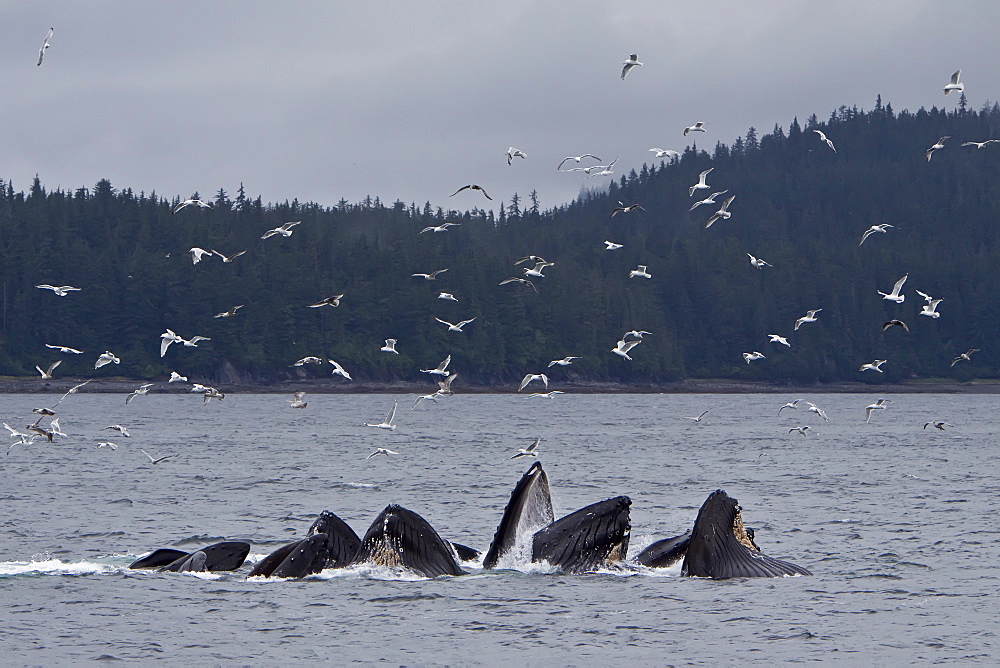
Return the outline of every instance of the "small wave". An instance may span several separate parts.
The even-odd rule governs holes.
[[[37,575],[80,575],[121,573],[124,569],[120,566],[111,564],[90,561],[74,562],[68,562],[56,559],[46,559],[38,561],[18,561],[0,562],[0,576]]]

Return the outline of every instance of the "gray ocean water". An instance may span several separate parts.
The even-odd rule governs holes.
[[[882,395],[560,395],[550,400],[516,395],[460,395],[409,410],[414,396],[401,395],[395,433],[362,426],[382,419],[393,401],[390,395],[307,395],[308,408],[292,411],[283,395],[231,395],[203,406],[201,396],[148,395],[126,406],[121,395],[73,394],[59,408],[60,425],[70,438],[15,448],[3,458],[0,498],[0,653],[4,664],[50,664],[114,659],[212,664],[334,663],[590,665],[614,661],[633,665],[772,663],[812,661],[886,665],[908,662],[996,663],[1000,658],[995,610],[998,588],[998,440],[995,396],[900,395],[866,425],[864,407]],[[468,563],[469,576],[429,580],[373,568],[331,571],[300,581],[245,581],[245,573],[194,575],[127,571],[129,561],[159,546],[192,549],[226,538],[250,541],[252,561],[305,532],[319,511],[331,509],[361,534],[387,503],[398,503],[423,515],[445,538],[486,550],[513,487],[530,462],[509,457],[537,436],[558,516],[612,495],[627,494],[633,500],[631,555],[655,539],[686,531],[708,494],[719,487],[738,499],[764,553],[810,568],[814,577],[716,581],[680,577],[677,568],[569,576],[528,564],[522,571],[484,572]],[[0,395],[0,419],[20,428],[32,421],[31,408],[54,402],[52,395]],[[824,408],[830,423],[800,409],[776,414],[783,402],[802,397]],[[397,450],[399,456],[364,458],[377,446]],[[117,422],[130,428],[130,439],[102,429]],[[956,425],[944,431],[921,427],[934,418]],[[140,448],[155,456],[177,455],[153,467]],[[813,427],[808,438],[787,430],[806,423]],[[116,451],[95,447],[107,439],[121,445]],[[708,410],[702,424],[681,419]]]

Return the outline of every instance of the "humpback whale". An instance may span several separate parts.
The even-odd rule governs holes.
[[[317,573],[326,568],[338,568],[348,565],[357,553],[361,543],[356,533],[340,518],[332,512],[324,511],[308,530],[306,538],[282,546],[260,561],[249,573],[248,577],[261,576],[287,578],[298,578]]]
[[[682,575],[721,579],[737,577],[775,577],[797,575],[811,575],[808,569],[764,555],[754,543],[751,534],[744,528],[740,507],[736,499],[729,496],[722,490],[718,490],[709,495],[699,511],[687,546],[682,569]]]
[[[543,470],[540,462],[535,462],[521,478],[514,489],[483,562],[483,569],[494,569],[503,557],[516,547],[518,536],[523,536],[553,522],[554,516],[547,475]]]
[[[443,539],[424,518],[414,512],[395,504],[390,504],[380,514],[371,525],[362,540],[360,548],[352,561],[353,564],[372,563],[384,566],[407,568],[427,577],[436,577],[442,575],[461,575],[465,573],[460,567],[456,553],[451,544]]]
[[[129,569],[150,569],[157,568],[162,572],[213,571],[229,571],[238,569],[244,562],[251,547],[249,543],[236,541],[223,541],[190,553],[175,549],[165,548],[158,549],[130,564]]]
[[[619,496],[586,506],[560,519],[535,533],[532,540],[532,562],[546,561],[568,573],[586,573],[623,561],[627,552],[631,526],[629,514],[630,498],[626,496]]]
[[[684,534],[672,538],[668,538],[656,541],[644,549],[635,558],[637,562],[644,566],[662,568],[671,566],[684,558],[692,534],[690,530]]]

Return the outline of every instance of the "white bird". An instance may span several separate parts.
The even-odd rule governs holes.
[[[802,400],[797,399],[792,401],[785,404],[779,408],[778,415],[780,416],[782,410],[787,409],[785,408],[792,409],[797,409],[797,404]]]
[[[877,290],[878,294],[882,295],[883,300],[888,300],[897,303],[903,303],[905,300],[905,295],[901,295],[900,291],[903,285],[906,281],[908,277],[907,273],[895,283],[891,292],[888,294]]]
[[[971,146],[975,146],[979,149],[983,149],[988,145],[992,143],[1000,143],[1000,140],[996,139],[991,139],[981,142],[977,142],[973,141],[965,142],[961,144],[962,147]]]
[[[940,317],[940,314],[936,310],[938,306],[943,299],[939,298],[937,299],[933,299],[923,305],[921,310],[918,315],[924,315],[936,319]]]
[[[544,374],[526,374],[520,384],[518,391],[522,391],[527,385],[536,380],[541,380],[543,383],[546,389],[548,389],[548,377]]]
[[[247,252],[246,250],[240,251],[231,256],[227,256],[223,254],[218,251],[213,249],[212,252],[217,256],[225,263],[231,263],[237,258],[241,256]]]
[[[728,210],[729,206],[735,198],[735,195],[725,200],[721,206],[706,223],[705,228],[706,229],[712,226],[717,220],[721,219],[728,220],[732,214]]]
[[[686,127],[683,132],[683,135],[686,136],[691,132],[706,132],[704,125],[707,123],[698,121],[694,125]]]
[[[208,251],[199,247],[192,247],[189,251],[192,257],[192,261],[195,265],[199,263],[206,254],[210,256],[214,254],[212,251]]]
[[[411,406],[411,411],[414,410],[419,403],[424,400],[430,400],[436,403],[439,398],[446,395],[440,390],[433,393],[425,395],[421,395],[417,397],[412,407]]]
[[[516,282],[524,286],[532,288],[537,295],[538,291],[533,282],[527,279],[522,278],[518,277],[510,277],[506,279],[497,284],[501,286],[510,283]],[[526,267],[525,272],[529,271]]]
[[[545,277],[542,272],[546,267],[555,265],[553,262],[540,261],[536,263],[535,267],[531,268],[524,268],[524,273],[526,276],[539,277]]]
[[[648,279],[652,278],[651,274],[648,273],[646,265],[638,265],[637,269],[631,270],[629,273],[629,278],[638,277],[642,277]]]
[[[862,237],[859,243],[859,246],[863,244],[866,239],[873,233],[885,233],[888,228],[895,227],[890,224],[878,224],[876,225],[872,225],[869,229],[864,232]]]
[[[392,431],[396,430],[396,426],[393,422],[397,408],[398,403],[395,399],[393,405],[389,411],[384,421],[378,424],[370,423],[365,423],[366,426],[375,427]]]
[[[339,307],[340,303],[344,296],[344,294],[338,294],[324,299],[310,305],[308,305],[308,308],[320,308],[326,306],[335,307],[333,308]]]
[[[204,391],[203,398],[204,405],[206,405],[214,398],[220,400],[220,401],[224,399],[226,395],[217,389],[212,387],[209,387]]]
[[[353,379],[348,372],[337,362],[329,358],[328,362],[335,367],[331,373],[334,375],[339,375],[350,381]]]
[[[198,342],[203,341],[210,341],[212,338],[196,335],[187,340],[182,338],[180,342],[186,347],[197,347]]]
[[[603,166],[597,166],[585,168],[579,171],[584,171],[588,174],[588,178],[598,176],[606,176],[614,173],[613,168],[620,158],[620,155],[617,158],[607,165]],[[592,171],[599,167],[601,167],[601,171]],[[572,172],[577,170],[568,170]]]
[[[36,288],[52,290],[57,296],[64,297],[71,291],[80,291],[81,289],[69,285],[61,286],[55,286],[46,284],[35,285]]]
[[[177,213],[188,206],[197,206],[201,208],[212,208],[212,204],[197,198],[192,197],[178,203],[172,210],[172,215]]]
[[[628,336],[632,336],[639,339],[642,339],[644,335],[652,335],[652,333],[644,330],[630,330],[625,333],[623,338],[627,338]]]
[[[380,348],[380,351],[393,353],[398,355],[399,353],[395,348],[397,341],[396,339],[386,339],[384,346]]]
[[[261,239],[267,239],[276,235],[280,235],[284,237],[288,237],[292,235],[292,231],[291,228],[301,223],[301,221],[296,221],[292,222],[287,222],[279,227],[266,231],[261,237]]]
[[[39,50],[37,66],[41,66],[46,50],[51,46],[49,41],[53,35],[54,31],[54,28],[50,27],[43,41],[43,43]]]
[[[624,80],[629,71],[636,66],[643,66],[643,64],[637,60],[637,54],[631,54],[627,60],[623,64],[623,68],[621,74],[621,79]]]
[[[104,448],[106,447],[112,450],[117,450],[118,445],[113,442],[99,442],[97,446],[98,449]]]
[[[683,419],[691,420],[699,424],[705,416],[710,411],[705,409],[699,416],[693,417],[684,417]]]
[[[436,280],[438,275],[449,270],[447,269],[442,269],[429,273],[414,273],[410,276],[422,278],[429,281]]]
[[[951,362],[950,367],[952,367],[957,363],[961,361],[971,361],[971,354],[979,351],[981,349],[971,349],[964,353],[959,355]]]
[[[40,373],[42,379],[45,380],[52,379],[53,375],[52,374],[55,368],[61,364],[61,360],[56,360],[58,361],[52,363],[47,369],[43,370],[37,365],[35,366],[36,370]]]
[[[827,416],[823,410],[814,404],[810,402],[806,402],[809,407],[808,412],[812,412],[818,415],[826,422],[830,421]]]
[[[293,398],[289,400],[290,408],[302,409],[307,408],[308,402],[301,401],[306,392],[302,391],[297,392],[293,393]]]
[[[82,354],[83,351],[69,347],[49,344],[44,344],[46,348],[57,350],[63,353],[70,354]]]
[[[563,159],[557,167],[557,171],[562,171],[561,168],[566,161],[572,160],[576,162],[576,163],[580,163],[582,159],[587,157],[595,159],[599,161],[602,159],[592,154],[586,153],[579,156],[568,156]],[[577,171],[575,170],[566,170],[569,171]],[[588,169],[587,167],[582,169]]]
[[[314,356],[308,356],[299,360],[292,364],[292,366],[300,367],[306,364],[322,364],[322,359],[318,357]]]
[[[245,305],[236,305],[228,310],[214,315],[213,318],[223,318],[234,317],[237,313],[237,311]]]
[[[689,209],[689,211],[693,211],[696,208],[702,205],[709,204],[715,204],[715,198],[728,192],[728,189],[722,191],[714,192],[705,199],[699,201],[693,204]]]
[[[438,393],[442,395],[453,395],[454,393],[451,389],[451,385],[457,376],[457,373],[451,373],[442,380],[438,381],[439,388]]]
[[[639,204],[625,205],[619,200],[619,206],[614,208],[610,216],[612,218],[619,213],[629,213],[637,209],[646,210]]]
[[[508,165],[511,165],[514,157],[519,157],[526,160],[527,155],[522,151],[513,147],[509,147],[507,153],[506,153]]]
[[[447,231],[449,227],[455,226],[459,226],[461,223],[445,222],[438,226],[429,226],[422,229],[419,234],[430,232],[438,233]]]
[[[700,173],[698,182],[689,188],[689,196],[693,196],[694,192],[697,190],[706,189],[710,189],[706,182],[707,175],[714,170],[714,167],[706,170]]]
[[[761,353],[757,351],[752,352],[747,352],[743,353],[743,357],[748,365],[753,361],[761,359],[765,359],[765,356]]]
[[[444,292],[440,292],[437,299],[441,299],[453,301],[460,301],[452,293]]]
[[[120,364],[120,359],[113,354],[109,351],[107,351],[100,355],[97,360],[95,364],[95,369],[102,367],[110,363],[113,363],[117,365]]]
[[[450,372],[446,371],[446,370],[451,361],[451,355],[448,355],[436,368],[432,369],[421,370],[421,372],[426,373],[444,376],[448,376]]]
[[[880,373],[883,373],[880,367],[887,361],[883,359],[876,359],[871,363],[867,363],[860,366],[859,371],[876,371]]]
[[[871,404],[866,407],[866,423],[870,423],[871,418],[872,414],[875,410],[883,410],[887,408],[887,405],[891,400],[884,399],[880,398],[875,403]]]
[[[790,428],[788,432],[789,434],[795,431],[799,432],[802,436],[807,436],[807,431],[811,429],[807,424],[806,426]]]
[[[943,136],[933,145],[925,152],[925,156],[928,162],[930,161],[933,153],[937,150],[944,148],[944,142],[951,137],[949,136]]]
[[[605,249],[610,251],[619,249],[623,247],[623,244],[620,244],[607,240],[603,242],[607,248]]]
[[[161,463],[170,458],[176,457],[176,455],[168,455],[156,458],[155,458],[143,449],[140,449],[141,452],[146,455],[149,459],[151,464],[154,465]]]
[[[964,84],[959,81],[962,72],[961,68],[951,75],[950,83],[943,88],[944,94],[947,95],[953,91],[964,92]]]
[[[435,316],[435,320],[447,326],[448,331],[461,332],[463,331],[463,327],[472,322],[476,319],[475,317],[471,319],[461,321],[457,324],[453,324],[449,322],[436,317]]]
[[[785,347],[790,347],[790,343],[788,342],[787,338],[776,334],[768,334],[769,342],[781,344],[787,346]]]
[[[104,430],[111,430],[119,432],[123,437],[131,437],[127,428],[119,424],[116,424],[105,427]]]
[[[667,158],[678,157],[682,154],[676,150],[668,149],[662,149],[654,147],[648,150],[655,153],[654,158],[660,159],[661,158]]]
[[[385,448],[377,448],[376,450],[366,457],[366,460],[379,455],[386,455],[384,456],[393,455],[398,455],[401,453]]]
[[[529,397],[538,397],[551,399],[556,395],[565,393],[565,392],[557,390],[546,392],[538,392],[527,395]]]
[[[573,360],[580,359],[580,357],[574,356],[568,356],[561,359],[553,360],[549,362],[548,367],[551,367],[555,365],[564,366],[571,365]]]
[[[589,176],[594,175],[597,170],[602,170],[601,174],[612,173],[609,171],[604,171],[610,168],[606,165],[592,165],[594,166],[573,168],[566,170],[559,170],[557,171],[574,172],[583,172]]]
[[[795,321],[794,331],[797,331],[802,324],[806,323],[817,322],[816,314],[823,309],[816,309],[814,310],[809,310],[805,316],[801,317]]]
[[[749,258],[751,266],[761,270],[765,266],[769,267],[773,267],[774,266],[762,259],[759,259],[749,253],[746,254]]]
[[[148,394],[149,390],[153,387],[153,383],[148,383],[142,385],[128,395],[125,400],[126,405],[132,401],[132,400],[138,396],[143,396]]]
[[[163,357],[171,344],[183,341],[183,338],[178,335],[170,329],[168,328],[164,333],[160,335],[161,341],[161,358]]]
[[[187,382],[188,378],[186,376],[182,376],[175,371],[171,371],[170,377],[167,383],[178,382]]]
[[[626,341],[624,339],[618,341],[616,347],[610,350],[615,354],[627,360],[632,361],[632,359],[628,354],[629,351],[643,341],[640,340]]]
[[[818,135],[820,140],[824,142],[836,153],[836,149],[832,141],[822,131],[817,129],[811,130]]]
[[[77,393],[81,388],[90,383],[92,379],[88,379],[82,383],[76,385],[72,387],[65,393],[62,396],[56,403],[56,407],[67,397],[71,394]]]
[[[511,459],[529,456],[533,457],[537,457],[537,448],[540,443],[540,438],[536,438],[535,441],[525,448],[519,448],[517,452]]]

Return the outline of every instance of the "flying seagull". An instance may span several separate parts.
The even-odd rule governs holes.
[[[113,354],[109,351],[107,351],[100,355],[97,360],[94,368],[96,369],[106,365],[110,363],[113,363],[117,365],[120,364],[120,359]]]
[[[379,455],[386,455],[384,456],[393,455],[398,455],[401,453],[385,448],[377,448],[376,450],[366,457],[366,460]]]
[[[629,213],[637,209],[645,211],[644,207],[638,204],[626,205],[619,201],[619,206],[614,208],[612,212],[610,217],[612,218],[619,213]]]
[[[571,364],[573,360],[581,358],[577,356],[568,356],[561,359],[553,360],[549,362],[548,367],[551,367],[555,365],[563,366],[567,366]]]
[[[199,263],[206,254],[210,256],[214,254],[212,251],[208,251],[199,247],[192,247],[189,251],[192,257],[192,261],[195,265]]]
[[[429,226],[422,229],[418,234],[422,234],[428,232],[438,233],[447,231],[449,227],[454,226],[459,226],[460,223],[446,222],[438,226]]]
[[[753,361],[761,359],[765,359],[765,356],[761,353],[757,351],[752,352],[744,352],[743,357],[748,365]]]
[[[974,353],[979,351],[981,349],[971,349],[966,352],[959,355],[951,362],[950,367],[952,367],[957,363],[961,361],[971,361],[971,355]]]
[[[764,266],[772,267],[774,266],[762,259],[757,258],[748,252],[747,255],[749,257],[751,266],[761,270]]]
[[[961,68],[951,75],[950,83],[943,88],[944,94],[947,95],[953,91],[964,92],[964,84],[959,81],[962,72]]]
[[[111,430],[119,432],[123,437],[130,437],[130,435],[127,428],[119,424],[116,424],[105,427],[104,430]]]
[[[586,153],[579,156],[568,156],[563,159],[557,167],[557,171],[562,171],[561,168],[566,161],[572,160],[576,162],[576,163],[580,163],[582,159],[587,157],[595,159],[599,161],[602,159],[592,154]]]
[[[306,392],[302,391],[298,391],[293,394],[293,398],[289,400],[290,408],[302,409],[307,408],[308,402],[301,401]]]
[[[631,69],[637,66],[643,66],[643,64],[637,60],[637,54],[631,54],[627,60],[623,64],[623,68],[621,74],[621,79],[624,80]]]
[[[891,401],[883,398],[879,398],[875,403],[871,404],[866,407],[866,423],[870,423],[872,415],[875,410],[883,410],[887,408],[887,404]]]
[[[909,329],[905,322],[901,320],[897,319],[891,319],[882,324],[881,331],[883,333],[888,329],[894,326],[898,326],[908,333]]]
[[[836,153],[836,149],[832,141],[822,131],[817,129],[811,130],[819,135],[819,139],[825,143]]]
[[[223,254],[218,251],[213,249],[212,252],[217,256],[225,263],[231,263],[237,258],[241,256],[247,252],[246,250],[240,251],[231,256],[227,256]]]
[[[47,369],[43,370],[37,365],[35,366],[36,370],[40,373],[42,379],[45,380],[52,379],[53,375],[52,374],[55,368],[61,364],[61,360],[56,360],[58,361],[52,363]]]
[[[706,132],[704,125],[707,123],[699,121],[694,124],[694,125],[686,127],[683,132],[683,135],[686,136],[691,132]]]
[[[464,326],[472,322],[476,319],[475,317],[471,319],[461,321],[457,324],[453,324],[449,322],[436,317],[434,319],[440,323],[447,325],[448,331],[462,332]]]
[[[526,287],[530,287],[537,293],[538,291],[533,282],[527,279],[522,278],[518,277],[510,277],[500,282],[499,285],[505,285],[513,282],[517,282]]]
[[[55,286],[46,284],[35,285],[35,288],[52,290],[57,296],[64,297],[71,291],[78,291],[82,289],[67,285],[63,286]]]
[[[513,147],[509,147],[507,153],[506,153],[508,165],[511,165],[514,157],[519,157],[526,160],[526,154],[522,151]]]
[[[83,351],[69,347],[49,344],[45,344],[45,347],[56,350],[58,350],[62,353],[71,354],[82,354]]]
[[[170,329],[168,328],[164,333],[160,335],[161,341],[161,358],[164,357],[166,352],[171,344],[175,343],[182,342],[183,338],[178,335]]]
[[[785,404],[779,408],[778,415],[780,416],[782,410],[787,408],[792,409],[797,409],[797,404],[802,400],[797,399],[792,401]]]
[[[887,361],[883,359],[876,359],[871,363],[867,363],[860,366],[859,371],[876,371],[880,373],[883,373],[880,367]]]
[[[667,158],[678,157],[682,154],[676,150],[668,149],[662,149],[654,147],[648,150],[655,153],[654,158]]]
[[[715,198],[728,192],[728,188],[727,190],[715,192],[710,195],[705,199],[699,201],[693,204],[688,210],[691,211],[700,206],[706,204],[715,204]]]
[[[453,301],[460,301],[452,293],[444,292],[440,292],[437,299],[441,299]]]
[[[768,334],[769,342],[781,344],[787,346],[785,347],[790,347],[790,343],[788,342],[787,338],[776,334]]]
[[[826,422],[830,421],[827,416],[823,410],[816,405],[810,402],[805,402],[809,405],[808,412],[816,413]]]
[[[334,368],[331,375],[340,375],[351,382],[352,378],[348,372],[337,362],[335,360],[329,359],[328,362],[335,367]]]
[[[132,401],[132,400],[138,396],[144,396],[148,394],[149,390],[153,387],[153,383],[148,383],[142,385],[128,395],[125,400],[126,405]]]
[[[212,317],[214,318],[223,318],[234,317],[239,309],[243,307],[242,303],[241,305],[236,305],[226,311],[217,314]]]
[[[700,173],[698,182],[694,185],[689,188],[689,196],[693,196],[694,192],[701,189],[708,189],[711,187],[706,184],[706,178],[709,173],[713,171],[714,167],[706,170]]]
[[[452,197],[463,191],[468,189],[480,191],[487,199],[492,201],[492,199],[484,189],[480,185],[474,184],[469,184],[458,189],[456,192],[448,197]]]
[[[814,310],[809,310],[805,316],[801,317],[795,321],[794,331],[797,331],[801,325],[805,323],[809,323],[817,321],[816,314],[823,309],[816,309]]]
[[[378,424],[372,423],[365,423],[366,426],[375,427],[392,431],[396,430],[396,426],[393,422],[397,408],[398,403],[395,399],[393,405],[389,411],[384,421]]]
[[[189,206],[197,206],[201,208],[212,208],[212,204],[204,201],[199,198],[193,197],[179,202],[172,210],[172,215]]]
[[[292,222],[287,222],[279,227],[267,231],[259,238],[266,239],[276,235],[280,235],[284,237],[288,237],[292,235],[292,231],[291,228],[301,223],[301,221],[296,221]]]
[[[640,340],[626,341],[624,339],[618,341],[616,347],[610,351],[626,360],[632,361],[632,358],[628,354],[629,351],[643,341]]]
[[[175,371],[171,371],[170,377],[167,383],[180,382],[187,382],[188,378],[179,374]]]
[[[543,260],[536,263],[535,267],[531,268],[525,267],[524,272],[525,276],[540,277],[545,277],[543,273],[544,267],[553,266],[554,262],[547,262]]]
[[[807,431],[811,429],[810,425],[794,428],[790,428],[788,432],[789,434],[795,431],[806,437]]]
[[[937,429],[944,431],[945,427],[953,427],[953,425],[944,421],[931,421],[924,424],[923,429],[925,429],[929,426],[932,426]]]
[[[880,233],[885,233],[888,228],[895,227],[890,224],[877,224],[872,226],[864,232],[862,237],[859,243],[859,246],[863,244],[866,239],[872,234],[877,232]]]
[[[982,149],[992,143],[1000,143],[1000,140],[996,139],[991,139],[981,142],[977,142],[973,141],[965,142],[961,144],[962,147],[971,146],[975,146],[979,149]]]
[[[390,339],[385,339],[385,345],[379,349],[380,351],[393,353],[398,355],[399,353],[395,348],[397,341],[396,339]]]
[[[647,265],[638,265],[637,269],[631,270],[629,273],[629,278],[638,277],[642,277],[648,279],[652,278],[651,274],[648,273],[647,269]]]
[[[704,410],[699,416],[695,417],[684,417],[683,419],[691,420],[697,423],[700,423],[704,417],[708,414],[709,410]]]
[[[931,160],[932,155],[936,150],[944,148],[944,142],[951,137],[949,136],[943,136],[933,145],[924,153],[928,162]]]
[[[728,220],[731,216],[731,212],[727,211],[729,206],[735,198],[735,195],[725,200],[721,206],[706,223],[705,228],[706,230],[714,224],[717,220],[721,219]]]
[[[176,457],[176,455],[168,455],[156,458],[155,458],[143,449],[139,450],[148,457],[152,465],[158,464],[170,458]]]
[[[902,287],[908,278],[908,274],[906,274],[895,283],[891,292],[887,294],[878,290],[877,291],[878,294],[882,295],[883,300],[889,300],[898,303],[903,303],[905,300],[905,295],[899,294]]]
[[[44,56],[46,50],[51,46],[49,41],[53,35],[54,31],[54,28],[50,27],[43,41],[43,43],[39,51],[38,57],[37,66],[41,66]]]
[[[612,250],[616,250],[622,248],[624,244],[620,244],[610,241],[606,240],[603,242],[605,245],[607,250],[611,251]]]
[[[414,277],[422,278],[429,281],[436,280],[438,275],[449,270],[446,268],[429,273],[414,273],[410,276]]]
[[[536,380],[541,380],[543,383],[546,389],[548,389],[548,377],[544,374],[526,374],[520,384],[518,391],[520,392],[532,382]]]
[[[540,438],[536,438],[535,441],[525,448],[520,448],[515,455],[510,458],[513,459],[529,456],[533,457],[537,457],[537,448],[540,442]]]
[[[448,355],[436,368],[432,369],[421,370],[421,372],[426,373],[444,376],[448,376],[450,372],[446,371],[446,370],[451,361],[451,355]]]
[[[308,356],[299,360],[292,364],[292,366],[300,367],[306,364],[322,364],[322,359],[318,357],[314,356]]]
[[[924,315],[936,319],[940,317],[940,314],[936,310],[938,306],[943,299],[939,298],[937,299],[932,299],[923,304],[922,309],[918,315]]]
[[[338,294],[324,299],[317,302],[308,306],[308,308],[318,308],[326,306],[337,307],[340,305],[340,301],[345,296],[342,294]]]

